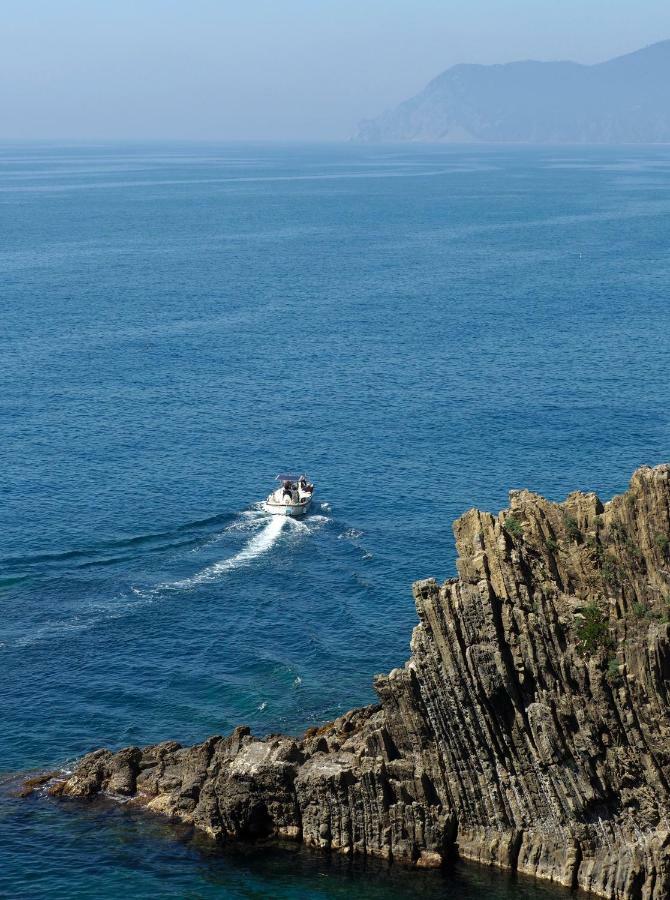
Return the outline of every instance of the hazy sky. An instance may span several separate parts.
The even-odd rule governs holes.
[[[360,119],[374,115],[415,93],[440,71],[459,62],[493,63],[528,58],[596,62],[670,37],[670,0],[0,0],[0,138],[49,138],[336,139],[349,137]]]

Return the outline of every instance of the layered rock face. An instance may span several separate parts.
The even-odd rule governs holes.
[[[274,735],[257,740],[244,728],[186,749],[173,742],[112,752],[102,749],[83,758],[72,776],[51,783],[52,794],[75,797],[118,796],[175,820],[188,823],[221,841],[279,836],[346,853],[370,854],[422,866],[439,866],[452,854],[587,890],[604,897],[661,900],[670,894],[670,465],[637,470],[628,492],[603,505],[594,494],[574,493],[559,505],[524,490],[510,493],[510,507],[496,516],[472,509],[455,523],[459,577],[440,586],[431,579],[413,585],[420,623],[414,630],[408,664],[374,680],[380,704],[353,711],[297,739]]]

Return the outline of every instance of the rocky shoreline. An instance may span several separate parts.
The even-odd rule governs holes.
[[[296,739],[278,734],[255,739],[246,727],[186,749],[173,742],[112,752],[100,749],[81,759],[72,775],[49,782],[51,795],[89,799],[105,794],[192,826],[219,841],[283,838],[342,853],[366,854],[423,867],[441,867],[452,854],[620,900],[667,900],[670,890],[670,465],[636,470],[627,492],[603,505],[595,494],[574,493],[558,505],[527,491],[511,491],[509,508],[496,515],[472,509],[455,522],[458,577],[440,585],[430,579],[413,585],[418,617],[407,665],[374,680],[380,703],[353,711]]]

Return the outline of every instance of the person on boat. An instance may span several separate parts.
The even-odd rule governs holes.
[[[289,502],[293,502],[293,484],[287,480],[283,482],[283,497],[287,498]]]
[[[299,484],[299,489],[301,493],[307,494],[311,494],[313,491],[313,484],[308,483],[304,475],[300,477]]]

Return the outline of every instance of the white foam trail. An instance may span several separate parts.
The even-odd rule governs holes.
[[[299,533],[301,532],[305,533],[309,533],[309,529],[308,525],[301,521],[291,518],[286,521],[290,522],[291,527],[294,531]]]
[[[363,531],[355,528],[351,528],[338,535],[338,539],[356,540],[363,535]]]
[[[272,516],[263,529],[256,535],[236,554],[229,558],[213,564],[195,575],[189,578],[162,585],[163,588],[178,589],[188,588],[214,579],[224,573],[248,564],[261,555],[266,553],[274,546],[280,535],[286,522],[286,517]]]
[[[321,515],[310,515],[303,520],[299,520],[291,518],[288,519],[292,532],[297,536],[304,534],[314,534],[330,521],[328,517]]]
[[[261,523],[265,523],[257,533],[233,556],[211,565],[191,577],[172,582],[164,582],[149,588],[130,587],[130,592],[137,600],[132,600],[126,595],[116,596],[112,605],[99,607],[100,614],[83,620],[76,614],[72,620],[47,624],[29,635],[10,642],[0,641],[0,650],[8,646],[29,646],[73,632],[88,631],[103,622],[118,619],[160,596],[163,591],[186,589],[202,583],[214,580],[222,574],[248,564],[258,557],[272,549],[287,525],[296,536],[311,532],[330,520],[324,516],[309,517],[306,523],[282,516],[269,516],[259,510],[248,510],[241,514],[241,519],[231,524],[214,539],[219,539],[227,531],[245,530],[249,528],[257,528]]]

